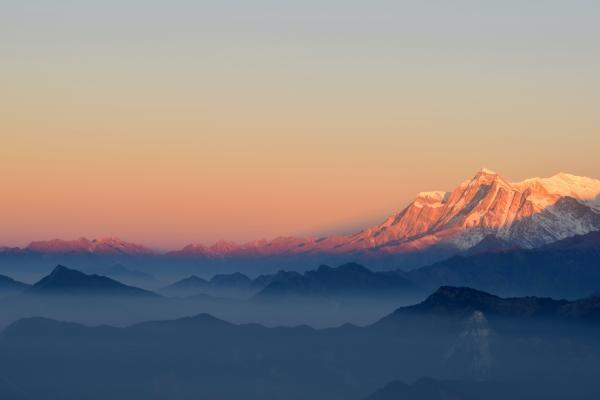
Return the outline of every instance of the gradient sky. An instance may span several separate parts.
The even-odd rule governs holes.
[[[375,222],[403,207],[419,190],[450,189],[485,165],[514,180],[564,171],[600,178],[600,2],[595,0],[421,1],[364,1],[170,0],[38,1],[3,0],[0,7],[0,245],[22,245],[34,239],[114,236],[163,248],[179,247],[190,242],[208,243],[221,238],[237,240],[346,231]]]

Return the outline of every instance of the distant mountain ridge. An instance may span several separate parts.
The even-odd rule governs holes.
[[[282,271],[272,277],[268,285],[255,296],[255,300],[278,300],[300,298],[311,299],[328,298],[361,297],[372,300],[384,297],[405,297],[421,293],[422,289],[415,285],[401,273],[387,272],[374,272],[357,263],[348,263],[335,268],[325,265],[319,266],[316,270],[308,271],[302,274],[291,271]]]
[[[186,297],[200,295],[214,297],[247,300],[253,297],[257,300],[316,298],[322,299],[349,298],[396,298],[429,293],[441,286],[466,286],[505,296],[533,295],[560,298],[578,298],[600,292],[600,269],[597,264],[600,257],[600,230],[583,235],[577,235],[534,249],[521,249],[492,236],[468,251],[442,261],[408,271],[377,271],[357,263],[347,263],[334,267],[322,264],[316,269],[308,269],[315,264],[307,263],[304,272],[289,270],[260,275],[254,278],[240,272],[216,274],[209,280],[193,275],[166,286],[146,273],[116,265],[91,271],[135,286],[156,290],[168,297]],[[28,286],[5,278],[14,293],[20,291]]]
[[[131,296],[156,297],[157,295],[149,291],[126,285],[112,279],[103,276],[95,275],[89,275],[76,270],[59,265],[48,275],[24,291],[24,294],[31,295],[64,295],[103,296]]]
[[[207,280],[194,275],[180,280],[160,289],[160,293],[167,296],[183,297],[187,297],[199,295],[205,295],[224,298],[230,298],[247,299],[265,287],[271,280],[274,275],[262,275],[254,279],[252,279],[240,272],[229,274],[218,274]]]
[[[146,246],[126,242],[117,238],[37,241],[22,249],[6,248],[0,251],[0,262],[18,262],[19,258],[31,255],[53,256],[56,262],[69,256],[83,255],[87,263],[95,257],[109,257],[113,263],[142,259],[157,264],[186,265],[189,269],[202,265],[222,266],[233,265],[237,271],[244,265],[251,265],[258,271],[268,265],[271,271],[281,264],[298,265],[309,263],[339,263],[355,261],[381,269],[390,269],[402,263],[405,268],[425,265],[474,248],[476,252],[513,248],[536,248],[575,235],[600,230],[600,180],[563,173],[547,178],[534,178],[515,183],[488,169],[482,169],[471,178],[463,182],[451,191],[422,192],[407,206],[399,212],[391,215],[382,223],[353,234],[321,237],[281,237],[271,240],[258,240],[240,244],[223,240],[211,245],[191,244],[179,250],[159,254]]]
[[[91,253],[116,255],[147,255],[154,254],[154,251],[148,247],[142,245],[129,243],[117,238],[110,237],[108,238],[94,239],[90,240],[86,238],[82,238],[75,240],[69,240],[55,239],[47,241],[36,241],[32,242],[23,249],[29,251],[43,253]]]

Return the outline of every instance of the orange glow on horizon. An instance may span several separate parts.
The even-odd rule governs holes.
[[[598,25],[589,4],[500,5],[469,4],[469,14],[451,2],[402,4],[388,1],[385,8],[361,2],[300,2],[296,6],[221,2],[178,2],[178,8],[164,1],[141,5],[136,1],[54,5],[37,2],[33,13],[25,2],[8,2],[1,16],[2,92],[0,99],[0,245],[23,245],[33,240],[112,236],[160,248],[179,248],[188,243],[211,243],[219,239],[241,241],[291,235],[299,236],[352,231],[379,222],[408,204],[419,191],[449,190],[485,165],[513,181],[564,172],[600,178],[598,94],[600,90]]]

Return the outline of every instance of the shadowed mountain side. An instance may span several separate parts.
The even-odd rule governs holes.
[[[544,246],[539,249],[549,251],[587,251],[600,256],[600,231],[596,231],[581,235],[575,235],[553,243]]]
[[[576,298],[586,296],[598,291],[600,286],[600,232],[594,232],[584,235],[572,237],[538,249],[499,251],[468,256],[456,256],[440,262],[408,272],[408,278],[425,287],[432,288],[444,285],[467,286],[504,295],[531,295]]]
[[[109,278],[97,275],[90,275],[59,265],[48,275],[23,292],[24,295],[54,295],[101,296],[126,296],[149,297],[159,297],[155,293],[134,287],[125,285],[119,282]]]
[[[349,263],[333,268],[322,264],[317,270],[308,271],[303,274],[295,272],[280,272],[273,277],[268,285],[255,296],[254,300],[320,298],[368,298],[372,300],[379,298],[395,298],[415,296],[423,293],[422,289],[410,282],[402,272],[373,272],[361,265],[354,263]]]
[[[22,292],[31,286],[30,285],[17,281],[11,278],[6,276],[0,275],[0,297],[3,297],[17,294]]]
[[[508,251],[515,250],[519,250],[520,246],[492,235],[488,235],[482,239],[479,243],[463,252],[459,255],[466,256],[470,256],[485,253],[503,252]]]

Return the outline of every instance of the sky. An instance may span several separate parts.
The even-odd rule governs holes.
[[[315,235],[352,231],[379,221],[404,207],[418,191],[449,190],[485,166],[512,180],[551,175],[560,171],[600,178],[600,98],[600,2],[594,0],[420,1],[306,0],[302,1],[182,0],[26,1],[2,0],[0,12],[0,245],[22,245],[38,239],[116,236],[164,249],[225,239],[240,241],[290,235]]]

